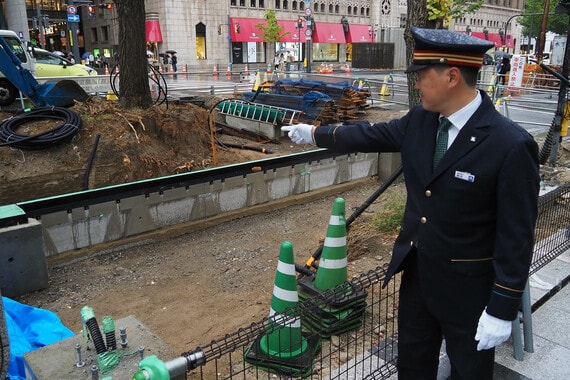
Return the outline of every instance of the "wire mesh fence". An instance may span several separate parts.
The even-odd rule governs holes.
[[[530,271],[531,275],[535,273],[558,256],[570,248],[570,184],[565,184],[539,197],[538,214],[535,231],[535,244]]]
[[[396,372],[395,362],[397,355],[396,343],[397,307],[399,276],[382,289],[382,282],[385,276],[385,267],[379,267],[334,288],[299,302],[295,307],[252,324],[207,345],[182,354],[190,364],[194,359],[205,358],[205,364],[200,366],[189,364],[188,368],[195,368],[187,374],[188,379],[294,379],[299,378],[322,379],[384,379]],[[301,339],[295,337],[295,323],[299,318],[302,322],[303,335]]]

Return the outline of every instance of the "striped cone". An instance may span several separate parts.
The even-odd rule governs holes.
[[[345,200],[339,197],[335,199],[324,244],[322,251],[318,269],[313,284],[317,290],[324,291],[332,288],[347,281],[347,254],[346,231],[345,206]]]
[[[295,267],[293,253],[293,248],[291,242],[284,242],[281,246],[271,305],[270,316],[270,325],[274,325],[274,331],[263,337],[260,342],[260,348],[266,354],[283,358],[291,358],[301,355],[307,348],[307,341],[303,337],[301,333],[301,321],[299,317],[289,317],[284,314],[275,315],[283,312],[288,308],[293,307],[297,304],[299,299],[297,291]]]
[[[281,246],[271,305],[270,315],[266,332],[257,338],[246,350],[244,357],[246,361],[262,369],[288,376],[308,377],[312,372],[314,359],[320,349],[320,337],[316,334],[308,333],[302,331],[300,316],[291,315],[289,308],[294,307],[298,302],[295,267],[292,244],[284,241]]]

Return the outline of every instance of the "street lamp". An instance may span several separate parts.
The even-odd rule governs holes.
[[[469,24],[466,28],[466,32],[468,36],[469,35],[470,36],[472,32],[472,30]]]
[[[486,40],[490,39],[489,38],[489,33],[487,27],[484,27],[483,29],[483,33],[485,37]]]
[[[503,29],[499,29],[499,31],[498,32],[500,37],[502,49],[504,52],[505,48],[505,31]]]

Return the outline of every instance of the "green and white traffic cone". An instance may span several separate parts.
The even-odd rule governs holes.
[[[300,315],[293,315],[292,310],[299,300],[297,289],[295,266],[292,243],[284,242],[281,246],[274,286],[268,325],[266,333],[256,339],[246,352],[244,360],[261,368],[287,375],[306,376],[311,373],[314,356],[320,347],[320,337],[302,332]]]
[[[361,289],[354,288],[347,280],[348,275],[347,264],[347,247],[345,209],[345,200],[339,197],[335,199],[317,271],[314,277],[302,277],[298,278],[299,298],[303,301],[311,297],[324,296],[326,301],[313,310],[303,318],[303,327],[310,331],[316,332],[323,338],[328,338],[356,328],[362,324],[365,307],[365,300],[367,293]]]
[[[335,199],[323,247],[316,274],[313,283],[316,289],[323,291],[330,289],[347,281],[347,248],[346,229],[345,206],[345,200],[339,197]]]
[[[262,351],[267,354],[284,358],[294,357],[298,356],[307,349],[307,342],[303,338],[301,332],[301,322],[300,317],[289,316],[279,313],[284,313],[287,308],[295,307],[299,300],[296,283],[296,276],[292,244],[289,242],[284,242],[281,246],[270,311],[270,325],[274,325],[269,329],[274,331],[263,337],[260,343]]]

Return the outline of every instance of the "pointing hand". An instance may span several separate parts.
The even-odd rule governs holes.
[[[288,136],[294,143],[299,144],[314,144],[313,133],[313,129],[316,126],[305,124],[296,124],[292,125],[284,126],[280,129],[285,132],[288,132]]]

